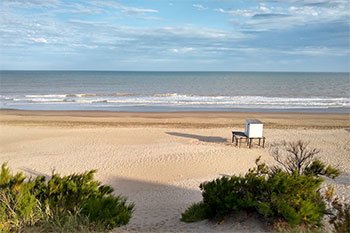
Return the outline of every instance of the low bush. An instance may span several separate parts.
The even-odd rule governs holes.
[[[325,205],[322,198],[318,192],[323,179],[312,176],[296,174],[289,174],[283,171],[268,173],[264,171],[266,167],[260,164],[256,169],[252,169],[245,176],[239,176],[225,177],[201,184],[200,187],[202,191],[203,201],[199,206],[200,213],[198,213],[198,208],[193,209],[193,206],[183,214],[182,218],[185,222],[192,218],[200,220],[204,218],[221,218],[232,213],[244,210],[248,212],[256,212],[268,219],[282,219],[288,222],[292,226],[304,224],[319,226],[322,218],[325,212]],[[200,216],[203,218],[193,217],[195,216]]]
[[[13,175],[8,167],[4,163],[1,167],[0,176],[0,232],[13,231],[18,231],[25,226],[32,226],[43,219],[43,213],[41,207],[41,203],[37,200],[35,196],[31,191],[34,185],[32,182],[25,182],[25,177],[22,173],[18,173]]]
[[[220,220],[224,217],[241,211],[258,213],[261,216],[273,224],[285,222],[291,229],[300,227],[313,230],[322,228],[321,222],[324,216],[328,211],[326,207],[326,203],[324,198],[320,192],[321,185],[323,181],[322,175],[328,176],[334,178],[340,173],[338,169],[326,165],[320,161],[315,159],[311,159],[317,150],[306,148],[301,141],[290,145],[292,153],[293,159],[287,158],[288,163],[284,163],[282,159],[279,161],[286,166],[277,167],[277,166],[270,167],[258,160],[256,162],[256,167],[251,169],[244,176],[239,176],[223,177],[209,182],[205,182],[200,185],[203,198],[202,202],[193,205],[182,214],[181,220],[187,222],[199,221],[207,218]],[[310,159],[303,160],[305,156]],[[310,158],[309,152],[313,154]],[[294,160],[298,164],[293,164]],[[307,160],[307,164],[302,163]]]
[[[209,217],[207,212],[206,206],[203,202],[199,202],[192,205],[183,213],[182,212],[181,221],[188,222],[195,222],[203,220]]]
[[[338,233],[350,233],[350,204],[348,203],[342,203],[336,196],[334,199],[334,191],[333,187],[329,188],[329,186],[325,195],[326,199],[326,200],[330,206],[329,212],[330,218],[329,217],[329,222],[333,227],[334,231]]]
[[[126,198],[121,196],[115,196],[112,194],[113,190],[110,186],[101,185],[98,181],[94,180],[94,170],[79,174],[74,174],[67,176],[61,176],[55,173],[47,182],[45,177],[40,176],[34,179],[26,178],[21,172],[13,175],[7,165],[3,163],[0,173],[0,232],[17,231],[21,231],[24,227],[39,226],[53,230],[58,230],[71,231],[85,229],[107,230],[118,226],[127,224],[132,215],[134,204],[128,204]]]
[[[124,225],[128,223],[131,216],[134,205],[130,204],[126,204],[126,198],[119,196],[110,196],[106,197],[99,197],[88,200],[82,209],[82,214],[88,216],[90,221],[97,223],[105,229],[103,230],[109,230],[119,226]]]

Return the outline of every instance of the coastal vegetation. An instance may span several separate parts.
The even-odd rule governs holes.
[[[315,148],[311,148],[308,144],[302,141],[288,143],[284,142],[279,144],[272,145],[271,150],[272,154],[278,165],[269,166],[261,162],[259,157],[256,161],[256,167],[252,168],[244,175],[234,175],[230,177],[223,177],[209,182],[205,182],[200,185],[202,192],[203,200],[190,206],[182,215],[181,220],[185,222],[194,222],[206,219],[215,219],[219,221],[223,220],[226,216],[230,216],[242,211],[250,213],[255,213],[270,223],[276,230],[283,231],[300,231],[315,231],[322,230],[324,216],[328,215],[333,228],[338,232],[349,232],[350,222],[350,210],[349,205],[343,204],[336,198],[334,198],[333,192],[331,187],[321,189],[324,180],[323,176],[334,179],[340,174],[339,170],[322,162],[314,157],[320,151]]]
[[[110,186],[104,185],[94,179],[95,170],[88,171],[80,174],[75,174],[64,176],[54,173],[48,181],[44,176],[39,176],[34,179],[26,177],[22,172],[13,174],[6,163],[1,165],[0,176],[0,232],[35,232],[39,231],[44,232],[74,232],[103,231],[112,229],[119,226],[127,224],[131,218],[134,207],[134,203],[127,203],[126,197],[113,195],[113,190]]]

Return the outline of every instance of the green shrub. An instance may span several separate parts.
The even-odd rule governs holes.
[[[308,175],[319,176],[319,175],[326,176],[330,178],[334,179],[340,175],[340,170],[336,169],[329,165],[327,166],[326,164],[319,160],[315,160],[305,169],[304,174]]]
[[[58,174],[54,174],[48,182],[46,187],[43,188],[44,194],[39,198],[44,198],[44,200],[47,200],[50,207],[60,214],[64,214],[68,212],[74,214],[81,210],[81,209],[86,203],[89,199],[94,198],[108,196],[112,193],[113,189],[109,188],[107,192],[101,192],[100,187],[99,189],[100,183],[94,180],[93,178],[95,171],[93,170],[80,174],[74,174],[67,176],[60,177]]]
[[[256,162],[256,167],[250,170],[243,176],[224,177],[208,182],[202,183],[200,186],[203,198],[202,202],[193,205],[186,210],[182,215],[181,220],[187,222],[198,221],[206,218],[215,219],[220,219],[231,214],[241,211],[257,213],[270,222],[275,223],[285,222],[292,229],[300,229],[305,227],[306,231],[318,229],[322,226],[321,222],[324,216],[327,212],[325,199],[319,191],[323,180],[322,175],[334,178],[340,174],[339,170],[325,164],[317,159],[313,159],[313,156],[318,153],[318,149],[308,149],[302,141],[294,143],[286,144],[285,150],[289,153],[292,159],[286,157],[282,160],[281,150],[274,150],[279,162],[285,166],[277,167],[278,166],[270,167],[258,160]]]
[[[181,216],[181,221],[188,222],[195,222],[203,220],[207,218],[208,218],[207,213],[206,205],[204,203],[200,202],[201,203],[196,203],[190,206]]]
[[[95,198],[88,200],[86,204],[82,207],[82,214],[86,215],[91,222],[95,222],[96,224],[101,226],[105,230],[109,230],[119,226],[127,224],[129,222],[134,206],[133,204],[126,204],[126,198],[119,196],[110,196],[106,197],[101,197]]]
[[[118,226],[127,224],[131,217],[134,206],[133,204],[126,204],[126,198],[119,196],[112,196],[113,189],[109,186],[104,186],[93,179],[95,171],[93,170],[82,174],[75,174],[61,177],[55,173],[52,177],[44,190],[46,191],[46,199],[51,209],[53,209],[57,215],[64,215],[68,214],[75,215],[79,213],[87,217],[91,225],[95,225],[96,228],[111,229]]]
[[[32,226],[41,221],[43,217],[43,214],[41,208],[41,203],[37,200],[35,196],[31,191],[33,187],[33,183],[29,182],[25,182],[25,177],[23,173],[18,173],[13,175],[10,170],[7,166],[7,164],[3,164],[1,167],[0,176],[0,230],[5,232],[10,231],[19,231],[25,226]]]
[[[134,206],[133,204],[127,204],[125,197],[112,195],[113,189],[109,186],[105,186],[94,179],[94,170],[79,174],[74,174],[62,177],[57,174],[53,174],[50,180],[46,181],[45,177],[40,176],[35,179],[26,179],[22,172],[13,175],[7,165],[3,163],[0,173],[0,232],[19,231],[25,227],[32,226],[41,226],[46,229],[68,231],[79,230],[88,228],[93,229],[111,229],[118,226],[127,224],[131,217]]]
[[[326,207],[321,195],[318,191],[323,181],[321,178],[293,173],[295,174],[290,174],[283,172],[273,173],[267,180],[267,190],[269,191],[267,195],[262,194],[266,206],[269,206],[270,215],[267,217],[277,218],[281,218],[287,221],[292,226],[303,224],[320,226],[321,219],[325,213]],[[263,214],[265,212],[260,212],[258,208],[259,213]]]
[[[334,231],[338,233],[350,233],[350,204],[348,203],[341,203],[338,198],[333,198],[331,204],[331,208],[332,206],[331,212],[331,216],[329,221],[332,226],[334,227]]]
[[[229,214],[239,211],[257,212],[268,219],[283,219],[291,225],[308,224],[315,225],[319,225],[322,218],[325,212],[325,205],[318,191],[323,179],[311,176],[296,174],[290,174],[281,171],[272,173],[267,175],[258,169],[249,171],[245,176],[239,176],[225,177],[209,182],[200,185],[202,192],[204,208],[206,211],[206,216],[210,218],[221,218]]]
[[[90,228],[94,231],[98,230],[97,226],[94,224],[92,228],[90,227],[90,223],[88,217],[84,216],[79,213],[72,215],[74,214],[68,214],[63,215],[52,214],[49,219],[46,220],[36,227],[27,227],[25,232],[65,232],[90,232]]]

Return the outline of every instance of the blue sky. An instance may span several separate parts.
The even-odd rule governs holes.
[[[242,1],[238,0],[168,1],[157,0],[117,1],[107,0],[75,1],[53,0],[0,0],[0,69],[73,70],[135,70],[186,71],[191,70],[210,71],[323,71],[350,72],[350,5],[349,0],[290,0]]]

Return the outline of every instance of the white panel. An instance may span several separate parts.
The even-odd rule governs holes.
[[[252,138],[257,137],[255,138],[262,137],[263,137],[263,124],[261,124],[247,123],[245,129],[245,133],[248,137]]]

